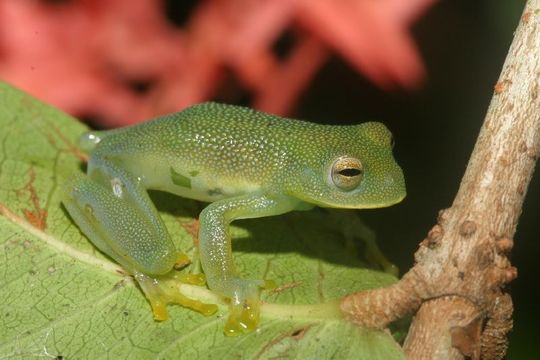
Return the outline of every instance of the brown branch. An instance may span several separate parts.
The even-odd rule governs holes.
[[[507,256],[513,244],[513,238],[524,199],[540,150],[540,9],[540,0],[529,0],[516,32],[485,119],[458,192],[451,207],[441,212],[437,223],[421,243],[415,255],[416,265],[394,286],[350,295],[343,300],[342,309],[351,321],[365,326],[382,327],[419,307],[404,345],[405,353],[412,359],[430,359],[434,358],[461,359],[466,355],[472,358],[499,359],[505,355],[507,344],[507,334],[512,326],[512,304],[510,296],[503,292],[503,287],[517,276],[517,271],[510,263]]]

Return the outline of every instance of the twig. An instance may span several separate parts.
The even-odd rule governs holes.
[[[421,243],[415,255],[416,265],[393,287],[349,295],[342,301],[342,309],[353,322],[370,327],[382,327],[419,307],[404,345],[405,353],[412,359],[462,359],[466,356],[476,359],[499,359],[505,356],[507,345],[507,334],[512,326],[512,304],[510,296],[503,292],[503,287],[517,276],[517,271],[510,263],[507,256],[513,245],[513,238],[524,199],[540,149],[540,13],[540,0],[528,0],[505,62],[483,125],[458,192],[451,207],[441,212],[436,224]]]

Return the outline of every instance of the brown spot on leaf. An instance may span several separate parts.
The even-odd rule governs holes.
[[[301,281],[297,281],[297,282],[288,283],[270,290],[270,293],[280,293],[286,290],[294,288],[299,286],[303,283]]]
[[[45,230],[47,226],[46,221],[47,215],[47,211],[45,210],[39,209],[33,210],[23,209],[23,212],[26,219],[34,226],[40,229],[41,230]]]
[[[282,334],[269,341],[261,348],[259,352],[254,355],[251,359],[256,360],[262,358],[266,358],[268,357],[266,353],[275,346],[284,340],[290,337],[297,341],[301,340],[304,336],[307,331],[313,326],[311,325],[305,327],[294,330],[290,333]],[[281,349],[281,353],[284,357],[288,358],[287,353],[289,350],[290,346],[285,346],[287,347]]]
[[[294,340],[299,341],[303,338],[310,327],[309,326],[307,327],[301,328],[293,331],[291,334],[291,336]]]
[[[124,279],[123,279],[119,281],[114,284],[113,287],[114,290],[118,290],[126,286]]]
[[[116,272],[117,273],[122,276],[127,276],[131,274],[129,274],[122,269],[117,269]]]
[[[41,208],[38,196],[36,191],[33,185],[36,177],[34,170],[30,167],[29,174],[30,179],[26,185],[25,184],[24,190],[28,192],[30,196],[30,201],[33,207],[31,208],[22,209],[24,215],[27,221],[35,227],[41,230],[45,230],[47,227],[47,219],[48,213],[46,209]]]
[[[47,128],[54,130],[54,134],[67,146],[69,152],[84,162],[88,162],[88,156],[85,154],[65,136],[59,128],[52,124],[47,124]],[[52,133],[47,131],[45,135],[46,135],[49,142],[52,146],[58,149],[58,147],[56,144],[55,138]]]
[[[196,246],[198,246],[198,236],[200,224],[198,219],[193,219],[192,221],[185,223],[181,223],[181,225],[186,232],[193,238],[193,241]]]

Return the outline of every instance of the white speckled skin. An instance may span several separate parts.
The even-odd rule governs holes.
[[[406,194],[402,171],[393,159],[390,133],[382,124],[373,122],[350,126],[319,125],[297,120],[282,118],[241,107],[210,103],[206,103],[135,126],[104,132],[89,132],[81,137],[81,146],[90,153],[87,176],[77,178],[68,182],[64,203],[74,220],[95,245],[130,271],[154,276],[167,273],[174,267],[175,249],[159,216],[147,194],[146,189],[156,189],[211,203],[202,212],[200,218],[200,256],[210,289],[232,300],[232,306],[242,307],[247,298],[256,303],[258,288],[263,281],[250,281],[238,278],[235,273],[228,231],[229,223],[236,219],[270,216],[313,206],[348,208],[370,208],[388,206],[401,201]],[[342,156],[357,159],[362,166],[357,185],[345,191],[332,182],[332,165]]]

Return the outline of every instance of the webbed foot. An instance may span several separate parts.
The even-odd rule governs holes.
[[[172,271],[168,274],[163,276],[153,277],[137,272],[133,275],[136,279],[151,305],[155,320],[162,321],[168,319],[168,314],[166,306],[169,304],[177,304],[194,310],[206,316],[214,314],[217,310],[217,305],[213,304],[206,304],[196,300],[188,298],[180,292],[179,283],[184,283],[201,286],[205,284],[205,278],[203,274],[183,274],[176,271]]]
[[[268,289],[276,287],[275,282],[270,280],[248,280],[236,278],[229,282],[233,288],[226,292],[231,293],[229,308],[229,315],[224,328],[224,334],[227,336],[236,336],[253,331],[257,328],[260,318],[260,300],[259,295],[260,289]]]

